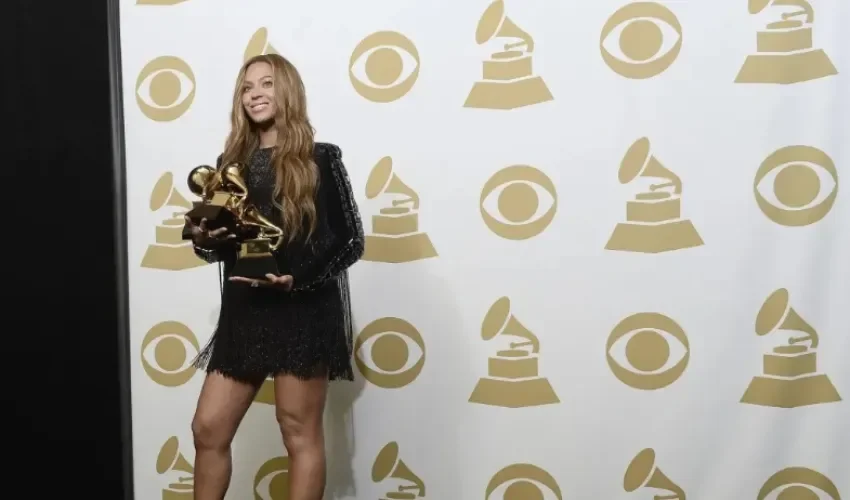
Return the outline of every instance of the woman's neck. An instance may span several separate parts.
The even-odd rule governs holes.
[[[277,128],[273,125],[275,124],[271,124],[265,127],[261,127],[258,131],[259,145],[260,148],[266,148],[271,147],[275,145],[277,141],[277,134],[278,136]]]

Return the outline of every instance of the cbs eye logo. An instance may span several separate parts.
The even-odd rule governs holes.
[[[821,220],[830,212],[838,193],[838,174],[834,163],[826,153],[814,147],[797,145],[782,148],[769,155],[760,166],[756,174],[754,184],[754,192],[757,203],[762,212],[772,221],[782,226],[797,227],[813,224]]]
[[[256,473],[253,482],[253,496],[254,500],[288,500],[289,496],[289,467],[290,469],[289,457],[285,456],[280,456],[271,459],[262,464]]]
[[[632,79],[647,79],[657,76],[669,68],[679,55],[682,44],[682,27],[674,13],[662,5],[652,2],[635,2],[623,6],[608,19],[602,29],[600,39],[600,50],[603,60],[610,69],[624,77]],[[619,51],[622,55],[612,54],[612,50]],[[662,52],[665,45],[669,45]]]
[[[554,478],[546,471],[536,466],[529,464],[513,464],[502,469],[492,477],[486,488],[485,500],[563,500],[561,489]]]
[[[356,92],[367,100],[378,103],[386,103],[398,100],[410,91],[418,79],[420,63],[419,54],[413,42],[400,33],[389,31],[381,31],[369,35],[356,46],[349,60],[349,78]]]
[[[425,361],[425,344],[423,338],[413,325],[402,319],[393,317],[384,317],[369,323],[360,333],[355,342],[355,362],[362,375],[370,382],[379,387],[387,389],[397,389],[412,383],[422,371]],[[420,352],[417,354],[411,353],[411,349]]]
[[[487,227],[498,236],[511,240],[524,240],[539,235],[550,225],[557,211],[557,194],[554,184],[548,176],[534,167],[523,165],[512,165],[497,172],[485,183],[480,196],[480,213]]]
[[[194,376],[196,369],[190,362],[194,355],[190,356],[188,348],[193,349],[197,353],[200,349],[198,341],[193,332],[184,324],[174,321],[164,321],[153,326],[144,337],[141,344],[141,362],[146,373],[155,383],[167,387],[176,387],[185,384]]]
[[[683,329],[672,319],[662,314],[646,312],[632,315],[622,320],[610,333],[606,346],[606,359],[611,370],[617,379],[634,389],[645,390],[655,390],[667,387],[679,379],[687,367],[690,355],[689,341]],[[678,361],[671,360],[674,350],[680,357]],[[627,369],[623,366],[624,360],[636,370]]]
[[[816,471],[801,467],[790,467],[774,473],[764,484],[758,493],[757,500],[792,500],[796,499],[807,500],[841,500],[840,494],[834,483],[824,475]],[[830,495],[824,498],[823,494]]]
[[[180,58],[173,56],[161,56],[151,61],[143,67],[137,78],[136,87],[136,101],[143,114],[153,121],[162,122],[167,122],[175,120],[187,112],[194,100],[195,92],[195,76],[190,66]]]

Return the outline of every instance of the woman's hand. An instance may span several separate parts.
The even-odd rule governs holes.
[[[209,232],[206,227],[206,220],[205,218],[201,220],[199,225],[195,225],[188,216],[184,217],[189,228],[190,228],[194,244],[202,248],[212,246],[225,240],[235,238],[235,235],[231,234],[227,234],[227,228],[223,227]]]
[[[266,274],[266,280],[259,280],[238,276],[233,276],[229,278],[229,281],[249,284],[253,287],[270,287],[279,288],[285,291],[291,290],[293,285],[293,277],[290,275],[277,276],[273,274]]]

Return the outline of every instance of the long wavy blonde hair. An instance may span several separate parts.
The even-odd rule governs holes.
[[[294,65],[282,56],[275,54],[253,56],[243,64],[238,75],[233,97],[231,117],[231,130],[226,141],[221,163],[222,167],[236,161],[246,165],[251,155],[259,146],[259,136],[256,125],[248,116],[243,106],[242,100],[247,69],[253,64],[264,62],[272,67],[274,91],[277,108],[273,121],[278,133],[271,160],[276,173],[274,196],[276,204],[282,215],[281,226],[286,240],[292,242],[306,230],[306,242],[315,230],[317,217],[315,199],[318,180],[318,168],[314,159],[314,130],[308,118],[305,88],[300,75]]]

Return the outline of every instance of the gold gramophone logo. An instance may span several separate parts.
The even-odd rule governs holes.
[[[551,474],[537,466],[525,463],[517,463],[505,467],[495,474],[488,483],[485,493],[485,500],[525,500],[550,499],[563,500],[562,492],[557,482]],[[544,487],[548,492],[544,491]]]
[[[200,349],[198,341],[194,334],[185,324],[175,321],[163,321],[153,326],[145,335],[141,344],[141,360],[144,371],[155,383],[167,387],[178,387],[188,382],[196,372],[196,368],[190,365],[194,355],[190,355],[189,348],[197,353]]]
[[[463,107],[499,110],[508,110],[546,102],[554,99],[542,77],[534,74],[532,56],[535,46],[533,38],[514,23],[505,13],[505,6],[503,0],[496,0],[489,5],[479,20],[475,35],[476,43],[482,45],[494,40],[502,46],[486,60],[482,62],[482,78],[473,84]]]
[[[469,399],[471,403],[512,408],[527,407],[559,403],[560,401],[548,379],[540,376],[538,364],[539,360],[540,342],[534,333],[523,325],[511,312],[511,306],[509,297],[500,297],[489,309],[482,323],[481,336],[485,341],[495,340],[500,341],[505,340],[507,349],[498,350],[495,355],[489,358],[487,374],[478,381]]]
[[[387,389],[397,389],[410,384],[420,375],[425,362],[425,344],[421,335],[413,325],[402,319],[394,317],[385,317],[376,320],[365,326],[355,340],[354,353],[354,361],[362,375],[370,382],[379,387]]]
[[[162,489],[162,500],[192,500],[194,493],[194,467],[180,452],[179,439],[175,436],[171,436],[161,448],[156,461],[156,469],[157,473],[166,477],[168,482],[167,486]]]
[[[289,500],[289,484],[290,480],[289,475],[290,464],[289,457],[285,456],[279,456],[271,459],[262,464],[256,473],[253,480],[253,496],[254,500]]]
[[[365,236],[365,248],[363,260],[368,261],[391,263],[401,263],[437,257],[437,252],[427,233],[420,230],[419,225],[420,196],[411,188],[405,184],[393,170],[393,159],[388,156],[380,159],[371,171],[366,184],[366,197],[371,200],[385,194],[386,206],[380,209],[379,214],[372,216],[372,233]]]
[[[787,289],[780,288],[769,295],[756,316],[755,333],[761,337],[774,332],[785,331],[789,336],[787,344],[776,347],[770,353],[763,355],[763,374],[752,379],[741,400],[742,403],[771,407],[786,408],[793,408],[841,401],[841,397],[827,375],[817,371],[817,349],[819,345],[819,336],[815,329],[800,316],[790,305],[790,295]]]
[[[632,2],[617,10],[606,22],[602,29],[600,37],[600,50],[603,60],[610,69],[622,76],[632,79],[647,79],[657,76],[667,70],[679,56],[682,45],[683,34],[682,27],[674,13],[661,4],[653,2]],[[622,57],[612,54],[613,49],[622,53]],[[665,44],[670,45],[665,49]]]
[[[605,248],[611,250],[644,253],[660,253],[700,246],[705,244],[690,219],[682,218],[682,181],[678,176],[664,166],[650,151],[650,142],[648,138],[642,137],[633,143],[625,154],[619,169],[618,177],[620,184],[627,184],[638,179],[642,181],[649,179],[663,179],[663,182],[649,184],[646,190],[637,194],[634,199],[626,202],[626,221],[617,224]]]
[[[795,145],[780,148],[765,159],[757,171],[754,182],[754,194],[759,208],[772,221],[783,226],[798,227],[813,224],[824,218],[831,210],[838,193],[838,172],[831,158],[821,150],[810,146]]]
[[[349,66],[349,78],[356,92],[367,100],[377,103],[387,103],[395,101],[408,94],[418,79],[420,66],[420,60],[418,50],[412,41],[400,33],[392,31],[381,31],[369,35],[356,46],[350,57]]]
[[[678,485],[672,481],[657,467],[655,450],[647,448],[637,454],[632,460],[628,466],[624,476],[623,487],[625,491],[631,493],[641,489],[663,490],[668,494],[656,494],[655,500],[686,500],[685,491]]]
[[[690,357],[690,344],[684,330],[672,319],[662,314],[649,312],[645,312],[629,316],[616,325],[610,334],[606,346],[606,357],[609,367],[617,379],[630,387],[641,390],[656,390],[669,386],[679,379],[687,368]],[[627,361],[634,369],[625,368],[622,361]]]
[[[192,208],[192,204],[175,188],[173,174],[167,171],[158,180],[153,188],[149,203],[149,208],[153,213],[163,208],[173,207],[181,210],[174,211],[156,227],[154,243],[148,246],[141,263],[141,267],[146,268],[166,270],[183,270],[208,264],[195,254],[191,241],[183,241],[182,236],[182,231],[185,224],[184,214]]]
[[[511,240],[525,240],[540,234],[549,227],[557,212],[558,198],[554,184],[548,176],[536,168],[525,165],[512,165],[497,172],[486,182],[481,191],[479,206],[481,215],[488,228],[498,236]]]
[[[274,54],[279,55],[279,52],[269,43],[268,36],[268,31],[266,27],[261,27],[254,32],[246,46],[243,56],[243,62],[247,62],[251,58],[260,55]]]
[[[786,8],[778,17],[779,19],[767,24],[766,28],[757,32],[755,52],[746,58],[735,80],[736,83],[791,84],[819,79],[839,74],[837,70],[824,50],[813,46],[813,33],[814,11],[810,3],[804,0],[748,0],[750,14],[758,14],[770,7]]]
[[[776,498],[780,500],[816,500],[820,498],[826,498],[812,490],[815,488],[828,495],[830,500],[841,500],[841,496],[835,484],[827,477],[821,473],[811,469],[802,467],[790,467],[781,470],[772,475],[764,484],[758,493],[757,500],[765,500],[769,498]],[[776,497],[772,496],[773,491],[783,488]]]
[[[136,100],[141,112],[150,119],[159,122],[167,122],[175,120],[184,115],[192,105],[195,94],[195,76],[190,66],[183,60],[175,56],[161,56],[149,62],[139,73],[136,84]]]
[[[422,479],[415,474],[400,457],[398,442],[390,442],[383,447],[378,454],[373,464],[371,474],[373,483],[385,484],[394,489],[389,490],[382,496],[381,500],[395,500],[425,498],[425,485]]]

